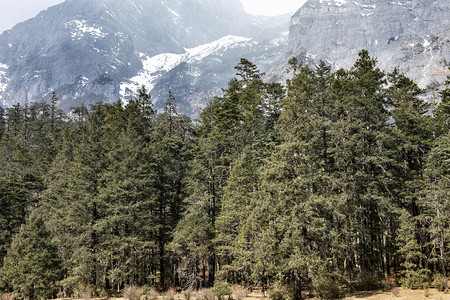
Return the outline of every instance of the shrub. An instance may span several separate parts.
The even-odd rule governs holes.
[[[275,291],[271,291],[269,294],[269,298],[272,300],[285,300],[285,299],[284,295],[282,291],[277,290]]]
[[[377,290],[380,286],[380,282],[378,276],[374,272],[368,271],[362,271],[358,276],[357,285],[357,289],[363,291]]]
[[[329,279],[324,279],[317,283],[316,284],[315,289],[320,299],[340,299],[341,297],[341,292],[340,288],[338,284],[335,280]]]
[[[125,287],[124,292],[124,298],[130,300],[140,300],[141,297],[143,293],[142,289],[136,286],[136,285],[133,285]]]
[[[448,278],[439,274],[437,275],[436,275],[433,282],[433,286],[437,289],[442,292],[447,291],[449,287],[448,280]]]
[[[197,292],[197,299],[200,300],[215,300],[215,296],[212,290],[210,289],[202,289]]]
[[[79,284],[75,291],[75,296],[84,300],[91,300],[91,299],[93,292],[93,291],[91,287],[87,285]]]
[[[232,293],[235,299],[237,300],[241,300],[245,298],[249,293],[249,290],[246,288],[239,286],[234,286],[232,290]]]
[[[159,295],[159,292],[154,289],[155,288],[144,287],[143,292],[144,296],[146,300],[156,300]]]
[[[219,300],[223,299],[223,297],[227,295],[229,296],[231,293],[231,288],[229,283],[225,281],[221,280],[216,280],[214,283],[213,289],[212,290],[215,296],[217,296]]]
[[[403,272],[403,277],[401,281],[402,285],[408,288],[413,289],[423,289],[428,288],[429,276],[429,270],[423,269],[421,269],[417,271],[413,270],[408,270]]]
[[[396,287],[396,281],[394,277],[389,275],[388,276],[384,278],[381,282],[382,287],[384,291],[389,291]]]

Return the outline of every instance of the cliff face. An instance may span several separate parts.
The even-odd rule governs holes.
[[[350,67],[361,49],[367,49],[372,56],[378,58],[380,68],[388,71],[399,65],[408,76],[418,81],[420,85],[425,86],[436,80],[442,82],[448,74],[448,68],[450,60],[450,2],[446,0],[417,1],[395,0],[308,0],[291,18],[289,38],[289,55],[304,57],[315,60],[325,60],[338,67]]]
[[[242,56],[255,63],[261,71],[268,73],[268,80],[285,81],[287,62],[293,55],[313,65],[322,59],[337,67],[350,68],[361,49],[367,49],[373,57],[377,57],[381,69],[389,71],[397,66],[424,87],[436,81],[442,83],[449,73],[450,51],[450,0],[308,0],[294,15],[275,18],[252,17],[246,14],[239,0],[67,0],[62,4],[52,7],[29,20],[0,35],[0,105],[8,106],[13,104],[50,99],[52,90],[58,93],[60,107],[67,110],[82,103],[88,104],[98,101],[113,101],[134,96],[142,85],[149,89],[157,108],[163,107],[170,86],[182,112],[196,116],[212,97],[221,94],[221,90],[235,73],[234,67]]]
[[[221,0],[217,1],[199,0],[68,0],[63,3],[41,12],[38,16],[20,24],[0,35],[0,104],[7,105],[18,102],[35,101],[48,98],[52,91],[56,91],[61,99],[60,107],[67,109],[82,103],[91,103],[99,100],[114,101],[120,97],[120,86],[141,72],[144,67],[142,57],[152,57],[161,53],[183,54],[188,49],[216,41],[228,35],[250,37],[256,35],[261,30],[244,10],[239,0]]]

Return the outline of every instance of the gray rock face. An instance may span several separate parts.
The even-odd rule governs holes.
[[[59,107],[67,110],[82,103],[88,104],[98,101],[113,101],[134,96],[143,84],[150,90],[157,109],[161,109],[167,97],[169,85],[178,102],[180,110],[195,117],[212,97],[218,95],[235,73],[234,67],[243,56],[258,65],[261,71],[268,73],[267,79],[283,81],[286,74],[287,61],[294,55],[312,65],[323,59],[336,67],[350,68],[361,49],[367,49],[373,57],[377,57],[381,68],[388,71],[398,66],[423,87],[446,79],[450,58],[450,0],[309,0],[292,16],[272,18],[253,17],[246,14],[239,0],[67,0],[62,4],[52,7],[29,20],[0,35],[0,106],[49,99],[52,91],[56,91],[60,99]]]
[[[367,49],[372,56],[377,58],[381,69],[389,71],[398,66],[410,77],[416,80],[420,85],[424,87],[434,81],[442,82],[448,74],[448,68],[450,60],[450,1],[445,0],[308,0],[296,13],[291,19],[289,39],[289,56],[307,57],[315,61],[324,60],[329,62],[337,67],[350,67],[357,57],[357,53],[362,49]],[[282,69],[286,64],[286,60],[277,68]]]
[[[142,55],[150,57],[163,53],[181,54],[190,48],[215,41],[227,35],[250,36],[256,35],[261,30],[245,12],[239,0],[106,0],[67,0],[63,3],[47,9],[34,18],[20,24],[0,35],[0,104],[7,105],[18,102],[34,101],[48,98],[51,91],[56,91],[61,99],[60,107],[66,109],[84,103],[92,103],[100,100],[113,101],[120,97],[120,85],[143,70]]]

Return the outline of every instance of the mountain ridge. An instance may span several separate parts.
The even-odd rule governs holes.
[[[397,1],[363,0],[354,1],[346,0],[309,0],[291,17],[289,41],[289,54],[303,59],[307,57],[315,63],[320,60],[327,61],[336,68],[346,68],[350,67],[361,49],[367,49],[372,56],[377,58],[381,69],[390,70],[397,66],[410,77],[418,82],[420,86],[425,87],[436,81],[441,83],[445,81],[450,63],[450,2],[443,0],[428,1],[406,0]],[[287,57],[278,67],[273,77],[287,66]]]
[[[121,88],[142,72],[145,72],[143,57],[149,58],[166,53],[177,55],[185,55],[187,50],[219,41],[229,35],[242,37],[242,44],[248,47],[253,46],[248,41],[262,31],[274,27],[263,22],[264,28],[245,12],[240,1],[173,0],[159,1],[129,0],[125,1],[109,0],[88,1],[68,0],[42,12],[35,17],[18,25],[0,35],[0,61],[2,65],[0,71],[0,99],[5,106],[18,102],[23,103],[48,98],[54,90],[58,93],[60,100],[59,106],[66,110],[83,103],[90,103],[98,101],[113,101],[121,97],[129,97],[134,93],[121,92]],[[226,82],[239,58],[234,56],[232,65],[226,65],[220,83]],[[185,112],[190,113],[187,103]],[[206,99],[202,98],[201,102],[206,103]],[[163,100],[154,99],[159,103]]]
[[[367,49],[372,56],[377,58],[381,69],[389,71],[397,66],[422,87],[437,85],[446,79],[450,58],[450,6],[445,0],[436,0],[424,3],[414,0],[391,1],[373,0],[307,0],[295,14],[269,18],[248,15],[239,0],[228,1],[186,0],[147,1],[143,0],[67,0],[46,10],[0,35],[0,103],[6,106],[50,98],[53,91],[59,94],[59,107],[66,110],[83,103],[90,104],[99,101],[114,101],[121,98],[126,102],[143,85],[149,89],[157,109],[163,108],[170,87],[178,102],[181,112],[194,116],[198,115],[212,97],[220,95],[235,72],[234,67],[242,56],[255,63],[266,75],[266,80],[284,82],[288,60],[294,56],[313,66],[323,59],[335,68],[350,68],[360,49]]]

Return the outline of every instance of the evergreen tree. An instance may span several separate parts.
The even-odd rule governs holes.
[[[62,255],[62,264],[67,273],[62,284],[65,292],[70,292],[78,285],[89,285],[100,289],[104,288],[105,269],[101,263],[101,254],[99,228],[98,224],[104,215],[105,204],[101,202],[98,196],[99,188],[102,184],[101,175],[105,168],[105,156],[106,152],[104,143],[105,131],[104,125],[107,113],[108,106],[97,103],[92,110],[80,136],[73,135],[76,132],[67,132],[63,146],[63,150],[56,157],[49,175],[52,179],[46,194],[49,217],[49,227],[58,244],[59,251]]]
[[[32,214],[25,225],[22,226],[19,232],[14,238],[12,243],[5,258],[0,277],[3,286],[7,287],[11,291],[17,291],[21,297],[29,299],[39,299],[56,297],[55,293],[57,289],[57,283],[61,276],[56,246],[52,243],[50,233],[46,228],[42,217],[37,214]]]
[[[212,243],[214,235],[213,229],[208,218],[207,209],[202,204],[192,203],[188,208],[188,210],[180,221],[175,229],[173,239],[167,247],[173,252],[174,256],[172,263],[176,269],[173,282],[183,288],[198,289],[208,285],[205,274],[207,265],[210,261],[210,256],[213,251],[214,244]]]
[[[445,83],[444,88],[440,94],[441,96],[441,100],[434,112],[435,122],[435,131],[437,136],[444,134],[448,134],[450,130],[450,74]]]
[[[423,229],[428,237],[429,261],[431,265],[427,265],[428,269],[432,266],[440,273],[445,276],[449,273],[450,261],[449,259],[450,251],[449,247],[450,243],[450,183],[450,137],[448,134],[437,139],[428,157],[425,172],[425,186],[419,206],[422,212],[420,218],[423,225]]]
[[[1,139],[6,130],[5,112],[5,110],[4,108],[0,106],[0,139]]]

